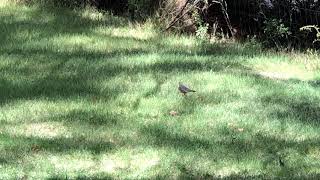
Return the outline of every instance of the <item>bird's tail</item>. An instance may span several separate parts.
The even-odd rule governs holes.
[[[197,92],[194,90],[190,90],[190,92]]]

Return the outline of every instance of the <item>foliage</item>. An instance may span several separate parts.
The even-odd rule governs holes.
[[[208,39],[208,32],[209,24],[205,24],[205,25],[198,26],[196,32],[196,37],[202,40],[204,40]]]
[[[150,16],[154,13],[155,9],[159,4],[159,0],[128,0],[128,10],[131,14],[132,17],[136,19],[145,19]]]
[[[318,42],[320,41],[320,27],[317,25],[307,25],[309,26],[304,26],[300,28],[300,31],[305,31],[312,32],[314,29],[316,33],[314,34],[316,34],[315,37],[315,41],[314,39],[313,43]]]
[[[208,39],[208,33],[209,25],[208,23],[204,23],[203,19],[200,16],[198,12],[199,11],[193,11],[192,16],[193,19],[195,23],[197,28],[196,31],[196,37],[202,40],[204,40]]]
[[[256,1],[250,0],[240,0],[238,1],[226,0],[228,5],[228,11],[232,22],[236,27],[240,27],[241,31],[248,35],[252,36],[257,35],[258,38],[263,37],[259,40],[265,41],[267,37],[263,36],[259,36],[265,31],[265,23],[266,21],[270,23],[273,19],[277,19],[277,21],[282,21],[281,23],[277,23],[279,26],[282,22],[291,34],[286,40],[281,40],[281,43],[284,48],[303,48],[314,47],[314,44],[312,42],[314,37],[310,36],[301,36],[299,28],[306,25],[311,24],[318,24],[318,20],[320,19],[320,1],[303,1],[281,0],[260,0]],[[278,48],[276,44],[279,44],[279,42],[272,42],[270,43],[266,43],[265,45],[274,47]]]
[[[290,37],[291,33],[289,29],[289,27],[285,26],[282,20],[272,19],[265,21],[264,35],[263,36],[262,43],[267,47],[275,47],[278,49],[279,49],[288,42],[288,40]]]

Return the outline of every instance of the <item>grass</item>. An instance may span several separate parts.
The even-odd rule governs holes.
[[[203,43],[192,37],[164,35],[156,31],[150,22],[141,25],[128,22],[124,19],[98,13],[88,9],[76,11],[2,4],[0,8],[0,124],[0,179],[144,179],[163,178],[175,179],[240,179],[248,178],[259,179],[282,178],[293,179],[310,178],[320,178],[320,82],[320,72],[316,65],[319,61],[318,55],[311,53],[277,53],[263,50],[257,46],[250,44],[224,43]],[[185,82],[198,92],[184,97],[177,92],[178,81]],[[177,116],[170,116],[169,111],[177,111]]]

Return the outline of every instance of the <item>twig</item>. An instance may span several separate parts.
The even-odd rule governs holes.
[[[223,15],[228,27],[232,37],[233,35],[234,37],[234,33],[232,29],[231,23],[229,17],[229,16],[226,9],[222,3],[223,2],[213,0],[212,3],[215,3],[220,5],[222,10]]]
[[[183,14],[183,12],[185,9],[190,0],[187,0],[183,7],[182,8],[179,13],[169,25],[165,30],[166,31],[168,30],[177,22],[189,12],[193,9],[192,8],[196,6],[200,0],[195,1],[191,7],[185,12]]]
[[[187,0],[183,6],[180,11],[177,15],[165,30],[167,31],[169,29],[180,19],[179,15],[180,17],[186,7],[190,0]]]

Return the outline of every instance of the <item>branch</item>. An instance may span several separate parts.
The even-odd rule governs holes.
[[[193,9],[192,8],[196,6],[200,0],[195,1],[191,7],[185,12],[183,14],[183,12],[185,9],[190,0],[187,0],[183,7],[180,11],[179,13],[169,25],[165,30],[166,31],[168,30],[177,22],[189,12]]]
[[[225,20],[229,29],[229,30],[231,34],[231,36],[234,36],[234,32],[233,32],[231,24],[228,13],[227,12],[227,11],[222,3],[223,2],[213,0],[212,3],[215,3],[220,5],[221,6],[223,13],[222,11]]]

